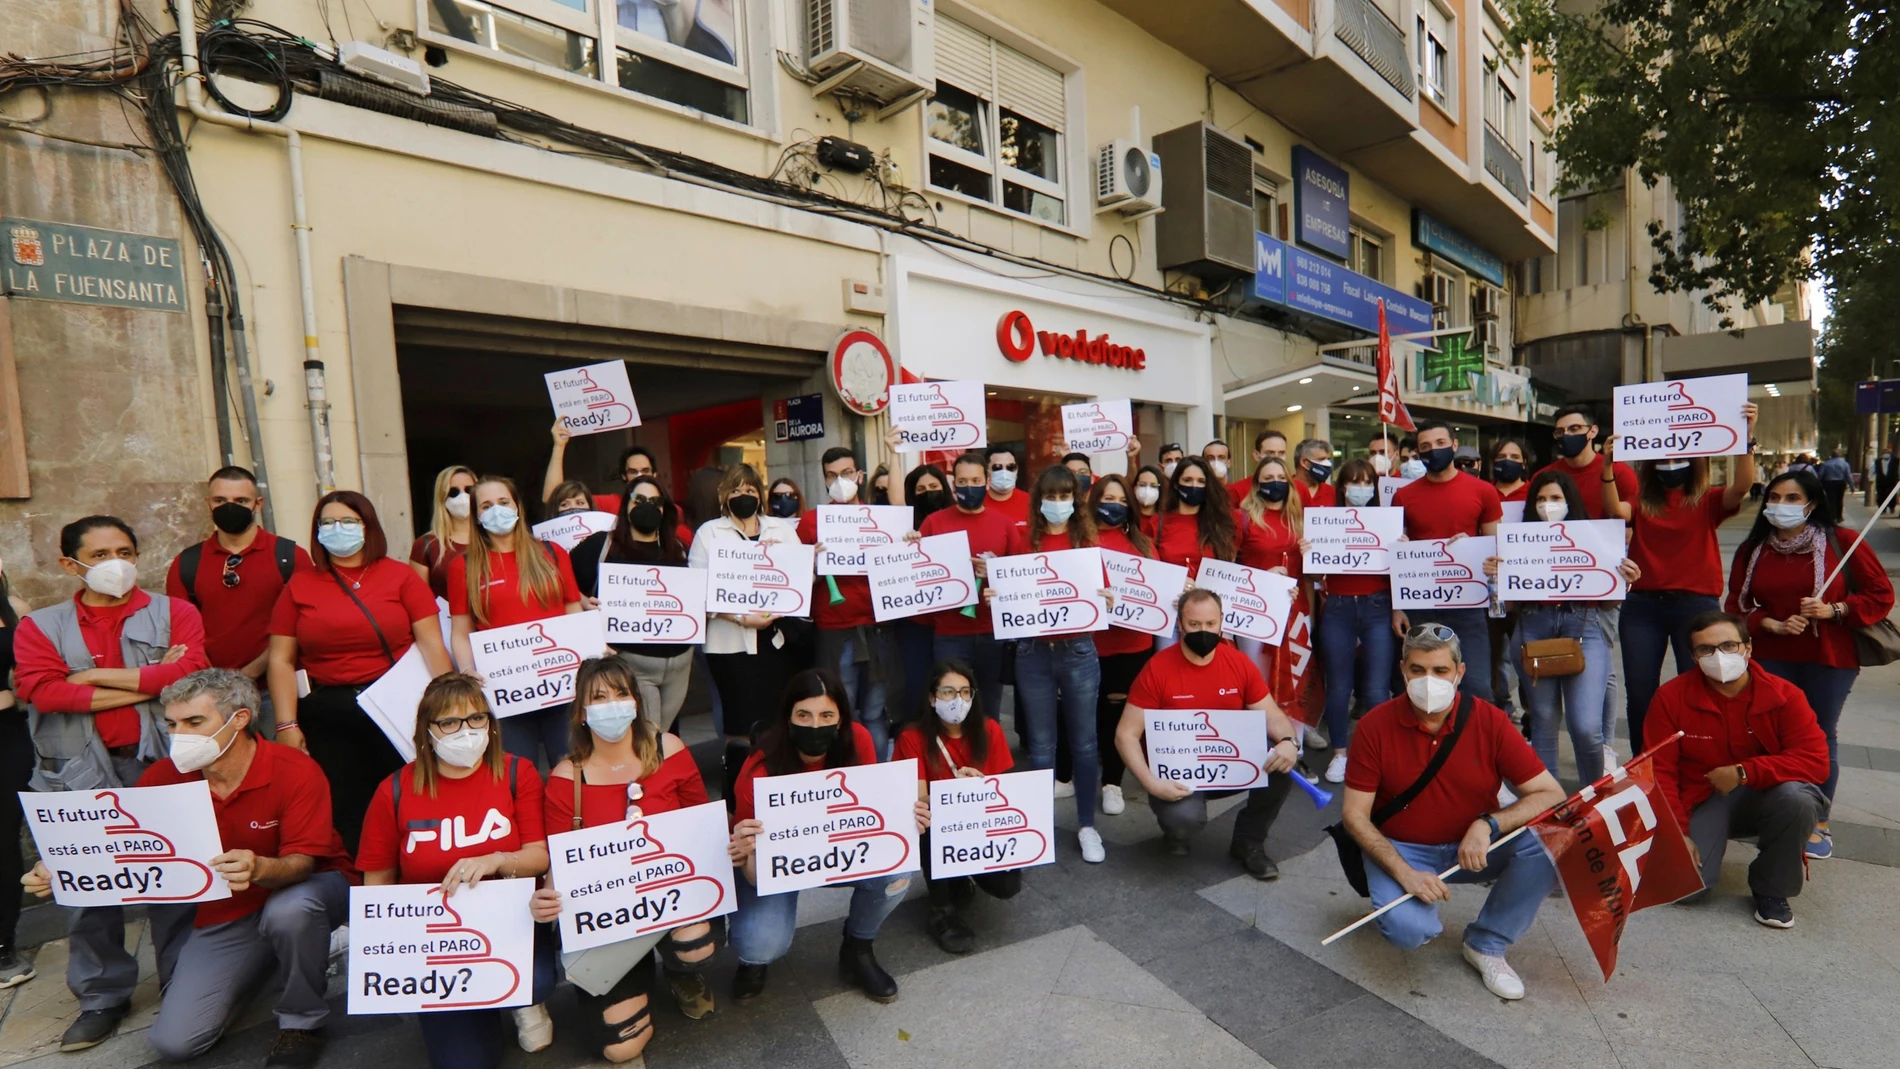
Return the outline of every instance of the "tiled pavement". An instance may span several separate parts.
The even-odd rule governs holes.
[[[1241,875],[1225,855],[1230,813],[1213,822],[1186,859],[1165,858],[1137,792],[1126,815],[1099,821],[1110,850],[1106,865],[1083,865],[1066,835],[1057,864],[1031,871],[1018,898],[973,906],[980,951],[951,960],[922,933],[923,904],[914,894],[885,927],[878,954],[904,986],[898,1003],[879,1007],[844,987],[834,969],[842,895],[806,895],[791,956],[773,967],[767,995],[745,1010],[726,1004],[706,1023],[688,1022],[662,1003],[647,1061],[654,1067],[1088,1067],[1155,1064],[1293,1069],[1487,1069],[1784,1069],[1885,1069],[1900,1064],[1900,870],[1900,665],[1864,672],[1842,723],[1844,777],[1836,815],[1838,859],[1815,865],[1792,932],[1765,930],[1750,919],[1742,875],[1752,848],[1732,846],[1718,890],[1704,905],[1650,910],[1630,919],[1618,974],[1606,985],[1564,902],[1553,899],[1512,955],[1531,992],[1519,1003],[1489,997],[1459,957],[1454,933],[1477,912],[1481,891],[1461,887],[1445,908],[1448,937],[1405,955],[1366,931],[1323,950],[1317,941],[1364,909],[1343,882],[1320,829],[1337,811],[1316,812],[1295,794],[1275,827],[1270,852],[1283,859],[1281,880],[1263,885]],[[51,1051],[76,1009],[62,982],[65,948],[52,910],[30,910],[21,938],[38,946],[39,979],[0,995],[0,1063],[99,1069],[139,1066],[153,1061],[143,1035],[154,1010],[149,947],[142,946],[147,975],[123,1033],[97,1049],[69,1056]],[[338,1013],[324,1066],[422,1065],[417,1032],[404,1018],[347,1018]],[[259,1065],[272,1035],[268,1012],[253,1005],[226,1039],[196,1066]],[[575,1041],[571,992],[555,997],[556,1046],[536,1056],[511,1050],[503,1065],[552,1069],[594,1064]],[[722,952],[712,978],[722,1000],[734,965]],[[1900,550],[1900,533],[1885,531],[1878,548]]]

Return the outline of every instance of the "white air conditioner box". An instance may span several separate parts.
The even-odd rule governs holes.
[[[1096,153],[1096,205],[1101,208],[1111,208],[1125,215],[1150,212],[1160,209],[1162,175],[1160,157],[1129,141],[1118,139],[1099,146]]]
[[[807,66],[812,75],[828,83],[837,78],[834,88],[851,88],[867,93],[883,104],[935,89],[934,13],[932,0],[806,0]]]

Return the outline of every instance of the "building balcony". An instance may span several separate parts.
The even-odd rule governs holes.
[[[1487,172],[1521,202],[1526,202],[1528,198],[1528,189],[1525,177],[1525,168],[1521,155],[1504,141],[1487,122],[1483,132],[1484,167]]]
[[[1335,35],[1387,82],[1409,100],[1416,99],[1416,86],[1405,33],[1388,15],[1370,0],[1335,0]]]

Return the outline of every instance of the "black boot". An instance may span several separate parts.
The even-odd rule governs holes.
[[[927,931],[944,951],[954,954],[965,954],[973,951],[975,943],[974,934],[956,908],[952,907],[932,908],[927,921]]]
[[[736,971],[733,982],[732,993],[734,1000],[739,1003],[747,1003],[759,997],[766,985],[768,966],[741,963]]]
[[[723,757],[723,798],[729,813],[734,811],[736,787],[741,768],[751,752],[750,746],[744,742],[727,741]]]
[[[874,955],[873,941],[856,939],[847,933],[841,945],[839,963],[843,978],[858,987],[872,1001],[889,1004],[898,998],[898,983],[877,961]]]

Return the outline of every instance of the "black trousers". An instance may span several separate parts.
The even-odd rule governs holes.
[[[925,877],[928,900],[934,910],[958,905],[958,891],[963,889],[966,896],[970,893],[966,888],[970,885],[999,900],[1013,897],[1021,891],[1023,870],[1015,869],[933,881],[929,876],[930,868],[930,834],[926,832],[920,836],[920,856]]]
[[[17,792],[28,790],[34,761],[34,750],[27,730],[25,709],[17,707],[0,712],[0,791],[4,791],[5,799],[0,802],[0,947],[13,947],[21,908],[21,896],[18,889],[25,868],[21,847],[23,812]]]
[[[1267,787],[1245,791],[1247,801],[1236,817],[1232,838],[1234,844],[1245,846],[1264,844],[1271,826],[1283,805],[1291,788],[1291,776],[1298,773],[1271,774]],[[1222,791],[1218,792],[1195,792],[1178,801],[1166,801],[1150,798],[1150,806],[1164,834],[1174,839],[1185,839],[1200,831],[1208,822],[1208,801],[1212,798],[1223,798],[1239,792]]]
[[[405,764],[402,757],[356,700],[363,686],[317,686],[298,703],[297,721],[309,751],[330,784],[333,823],[352,855],[356,852],[365,813],[377,787]]]

